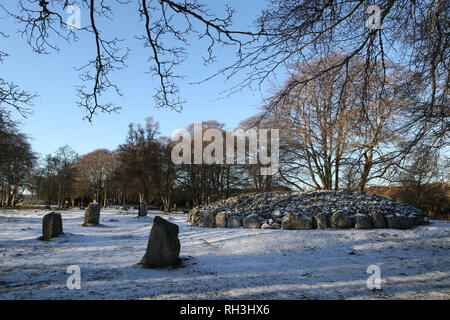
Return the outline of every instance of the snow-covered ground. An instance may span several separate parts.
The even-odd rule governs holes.
[[[411,230],[380,229],[376,230],[314,230],[302,231],[235,229],[212,229],[193,227],[188,224],[184,214],[165,215],[152,211],[148,217],[136,217],[137,211],[126,212],[116,209],[102,209],[101,226],[83,228],[83,210],[62,211],[64,235],[49,241],[39,241],[44,210],[0,210],[0,299],[264,299],[450,299],[450,224],[443,221],[432,221],[431,225],[418,227]],[[153,217],[157,214],[180,226],[181,256],[184,260],[184,267],[176,269],[147,269],[137,264],[145,252]],[[365,283],[370,274],[366,273],[369,265],[379,265],[381,272],[381,290],[369,290]],[[69,276],[66,272],[69,265],[78,265],[81,270],[81,289],[69,290],[66,285]]]

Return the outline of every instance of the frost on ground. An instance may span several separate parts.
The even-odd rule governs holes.
[[[83,227],[83,210],[62,211],[64,235],[49,241],[40,241],[42,218],[47,211],[0,210],[0,299],[450,299],[450,224],[443,221],[431,221],[431,225],[417,227],[410,230],[379,229],[367,230],[315,230],[299,231],[239,229],[213,229],[193,227],[186,222],[187,216],[182,214],[160,215],[180,226],[181,256],[184,260],[184,267],[176,269],[147,269],[137,264],[145,252],[153,217],[160,212],[152,212],[146,217],[137,217],[137,211],[126,212],[116,209],[102,209],[100,225],[95,227]],[[369,290],[365,284],[369,275],[366,271],[369,265],[378,265],[381,270],[381,290]],[[81,269],[81,289],[69,290],[66,285],[69,276],[66,272],[69,265],[78,265]]]

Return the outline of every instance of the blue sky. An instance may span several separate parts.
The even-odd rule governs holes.
[[[78,73],[74,68],[82,66],[95,54],[92,35],[87,33],[79,33],[80,40],[70,45],[60,41],[56,42],[62,50],[46,55],[36,55],[16,31],[20,27],[0,13],[2,29],[10,38],[2,39],[1,48],[10,54],[6,62],[0,65],[1,76],[9,81],[13,81],[25,90],[39,94],[33,107],[33,114],[26,119],[15,116],[22,124],[22,130],[30,135],[34,150],[42,155],[56,151],[59,147],[68,144],[80,155],[98,148],[113,149],[124,142],[129,122],[142,123],[146,117],[152,116],[160,123],[161,135],[170,136],[174,130],[185,127],[196,120],[217,120],[225,123],[227,128],[233,128],[242,120],[256,113],[263,100],[261,94],[268,94],[270,90],[252,91],[246,88],[228,98],[217,100],[219,93],[236,82],[224,83],[224,77],[219,77],[199,85],[192,85],[188,83],[204,79],[222,66],[230,64],[233,60],[232,51],[225,48],[216,52],[219,63],[209,68],[203,66],[201,57],[206,55],[207,44],[192,37],[192,45],[188,48],[189,58],[178,71],[188,78],[179,82],[182,96],[187,102],[182,113],[155,108],[153,96],[158,79],[144,72],[148,69],[147,58],[149,53],[134,36],[143,33],[142,22],[138,20],[137,4],[133,4],[114,11],[116,19],[100,26],[101,30],[108,34],[114,34],[121,38],[127,38],[127,44],[131,50],[126,69],[116,73],[113,77],[123,93],[122,97],[112,96],[115,102],[123,107],[119,114],[97,114],[92,125],[83,119],[84,113],[76,104],[77,98],[74,85],[80,84]],[[236,28],[249,26],[264,6],[265,1],[211,1],[213,12],[222,12],[226,2],[237,10],[234,20]],[[83,9],[81,19],[82,26],[86,25],[87,14]],[[12,0],[8,5],[14,5]],[[234,81],[240,81],[238,76]]]

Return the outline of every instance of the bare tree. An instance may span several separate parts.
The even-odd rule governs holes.
[[[118,111],[121,107],[111,102],[101,101],[101,96],[109,90],[121,95],[117,85],[111,81],[111,73],[125,67],[129,49],[121,46],[123,39],[113,38],[107,40],[101,30],[100,21],[105,18],[113,20],[113,6],[102,0],[54,0],[50,1],[40,0],[18,0],[17,8],[4,4],[0,5],[4,12],[22,26],[21,33],[36,54],[43,54],[59,49],[55,43],[57,38],[70,43],[78,39],[78,34],[65,20],[61,13],[73,4],[86,9],[89,15],[88,24],[79,30],[91,34],[93,41],[94,54],[92,59],[78,69],[82,83],[77,88],[79,99],[78,103],[86,112],[86,118],[91,122],[97,110],[108,113]],[[242,44],[237,36],[256,37],[251,31],[231,31],[231,21],[234,11],[226,5],[225,16],[221,18],[215,15],[204,5],[195,0],[184,2],[165,0],[154,1],[140,0],[137,16],[142,19],[142,32],[138,36],[149,49],[150,73],[160,78],[160,86],[154,94],[158,106],[180,110],[182,103],[176,81],[183,77],[174,70],[186,58],[186,49],[190,36],[196,35],[210,40],[205,63],[214,61],[213,48],[219,45]],[[133,1],[115,0],[115,6],[131,5]]]
[[[409,154],[407,163],[399,173],[399,180],[404,187],[414,195],[415,201],[415,205],[419,208],[423,206],[425,201],[424,196],[425,192],[431,190],[425,190],[434,182],[443,182],[439,180],[439,154],[434,150],[427,146],[421,145],[415,148],[413,152]]]
[[[285,124],[284,128],[285,141],[292,143],[288,148],[295,154],[297,159],[290,157],[288,161],[295,161],[297,166],[308,172],[309,176],[308,182],[296,176],[292,181],[296,180],[301,184],[318,189],[338,189],[340,165],[349,153],[351,119],[354,115],[354,96],[349,93],[349,87],[342,87],[345,79],[339,69],[310,80],[306,85],[291,91],[289,96],[285,96],[282,89],[281,93],[284,97],[279,102],[275,111],[270,104],[266,111],[276,113],[272,115],[279,119],[278,123]],[[297,74],[292,77],[299,80],[310,77],[315,69],[323,68],[323,65],[332,65],[339,56],[329,60],[313,60],[305,64],[295,66]],[[292,163],[287,166],[292,168]]]
[[[420,91],[418,87],[410,84],[401,69],[394,65],[386,66],[378,65],[378,73],[373,72],[370,78],[366,78],[364,61],[351,62],[348,71],[336,69],[313,79],[303,86],[291,90],[289,95],[285,95],[284,87],[273,99],[278,103],[266,106],[263,116],[275,120],[274,124],[282,130],[281,150],[282,154],[280,175],[286,182],[299,188],[327,189],[354,188],[362,191],[370,181],[383,178],[391,166],[399,162],[407,155],[410,145],[409,140],[415,137],[409,133],[409,111],[416,102]],[[293,66],[296,73],[291,77],[299,81],[309,77],[317,70],[332,65],[342,57],[339,53],[327,59],[313,59],[307,63]],[[365,112],[360,112],[363,103]],[[293,80],[289,79],[286,86]]]
[[[159,158],[159,145],[157,139],[159,132],[159,124],[150,117],[146,119],[145,127],[139,125],[129,124],[129,132],[125,143],[119,146],[118,150],[119,164],[119,169],[120,175],[127,183],[136,187],[139,195],[139,201],[141,202],[145,200],[151,202],[152,198],[156,193],[159,198],[159,193],[156,186],[160,184],[159,165],[160,165]]]
[[[377,65],[386,66],[392,61],[405,67],[409,78],[422,85],[422,95],[420,101],[411,108],[410,131],[416,133],[410,143],[410,148],[421,139],[426,139],[430,145],[440,146],[448,137],[449,51],[448,20],[449,2],[440,0],[415,1],[405,0],[381,0],[372,8],[364,0],[334,1],[283,0],[270,2],[260,14],[251,27],[244,30],[234,30],[232,22],[234,10],[226,5],[225,15],[221,17],[196,0],[184,1],[160,0],[156,1],[139,0],[138,16],[142,22],[142,29],[138,36],[149,50],[149,72],[159,78],[161,84],[154,94],[158,106],[180,110],[183,102],[177,84],[183,76],[177,69],[183,62],[192,36],[196,35],[209,41],[204,62],[208,64],[214,62],[218,46],[228,45],[236,49],[236,61],[211,76],[223,75],[227,78],[240,77],[237,84],[225,92],[231,93],[245,86],[261,85],[284,70],[288,72],[292,65],[304,63],[315,57],[323,60],[338,51],[343,54],[331,64],[319,66],[305,78],[291,77],[278,99],[318,77],[341,70],[349,77],[349,66],[356,61],[364,61],[365,85],[377,70],[373,66]],[[22,26],[22,34],[36,53],[44,53],[57,48],[53,41],[57,37],[70,42],[76,40],[78,34],[66,24],[60,13],[70,5],[77,5],[86,9],[89,14],[88,24],[80,30],[92,35],[94,46],[93,58],[80,68],[82,85],[78,86],[79,104],[87,113],[86,118],[91,120],[96,111],[111,112],[117,111],[120,107],[110,102],[101,101],[101,97],[108,89],[120,94],[119,88],[110,79],[111,73],[124,67],[129,52],[118,38],[106,39],[100,28],[103,18],[114,19],[113,11],[116,7],[131,5],[131,1],[114,1],[115,6],[103,0],[19,0],[17,9],[3,4],[0,8]],[[367,112],[369,106],[361,103],[361,113]],[[383,90],[384,83],[380,82],[379,90]],[[7,53],[0,51],[3,57]]]
[[[16,198],[20,192],[24,190],[31,176],[31,172],[35,165],[37,157],[33,151],[27,137],[24,134],[16,132],[6,132],[0,143],[0,185],[2,190],[3,190],[1,198],[3,206],[15,205]]]
[[[246,84],[263,81],[280,68],[289,69],[292,64],[303,63],[315,57],[325,58],[339,51],[344,53],[330,65],[324,65],[316,69],[307,78],[291,78],[283,92],[288,96],[291,90],[305,85],[313,79],[342,69],[348,78],[351,62],[364,61],[365,83],[375,74],[379,72],[374,66],[381,64],[384,68],[392,60],[408,69],[408,75],[422,85],[422,98],[418,104],[414,106],[414,114],[409,123],[416,132],[415,138],[411,142],[411,146],[422,138],[435,139],[435,143],[442,142],[448,130],[448,116],[449,70],[449,36],[445,31],[448,25],[449,2],[440,0],[420,1],[398,0],[387,0],[377,1],[378,13],[373,7],[369,10],[367,2],[360,0],[336,2],[330,1],[283,0],[270,2],[269,9],[263,12],[257,21],[260,30],[264,30],[268,35],[264,35],[260,45],[246,51],[229,71],[236,72],[245,68],[250,70],[247,74]],[[379,28],[368,28],[368,24],[379,17]],[[361,103],[361,113],[366,112],[368,106]],[[383,91],[383,82],[377,90]]]
[[[365,105],[365,112],[356,114],[351,123],[352,139],[350,146],[353,152],[351,157],[347,162],[352,167],[348,172],[358,175],[358,190],[363,191],[367,184],[371,181],[385,177],[391,167],[397,165],[408,155],[411,143],[415,138],[414,134],[411,134],[410,111],[418,102],[421,88],[409,80],[407,74],[404,69],[390,63],[384,66],[380,64],[374,66],[375,70],[369,80],[364,78],[361,68],[353,79],[352,86],[355,97],[354,101],[359,111],[361,105]]]
[[[105,199],[104,191],[106,188],[107,175],[110,170],[112,156],[110,151],[106,149],[98,149],[81,156],[76,160],[75,166],[77,170],[76,183],[81,198],[88,197],[92,200],[99,202],[103,199]]]

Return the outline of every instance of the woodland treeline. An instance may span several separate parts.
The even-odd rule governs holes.
[[[315,79],[287,94],[282,87],[273,97],[270,104],[261,107],[261,112],[241,122],[239,128],[246,129],[257,128],[278,129],[280,138],[279,153],[279,169],[274,175],[262,176],[259,164],[227,164],[224,158],[223,164],[174,164],[171,158],[172,147],[178,142],[159,135],[159,124],[154,118],[147,118],[143,124],[131,124],[124,142],[115,150],[98,149],[84,155],[78,155],[67,145],[39,160],[32,150],[27,138],[12,123],[2,122],[2,154],[0,170],[2,206],[11,206],[24,190],[28,190],[35,198],[62,208],[67,204],[82,207],[91,201],[97,201],[103,205],[134,204],[145,201],[169,211],[176,204],[180,207],[190,207],[249,191],[261,192],[284,189],[303,190],[348,190],[365,191],[370,186],[391,184],[406,188],[413,196],[405,200],[425,209],[433,196],[427,188],[430,184],[448,181],[448,158],[441,152],[446,148],[429,148],[424,141],[413,142],[418,124],[411,121],[415,107],[420,102],[422,84],[404,75],[401,68],[391,64],[385,73],[382,68],[368,83],[364,81],[364,64],[354,63],[346,74],[336,71]],[[330,60],[313,60],[293,67],[293,74],[286,84],[308,76],[312,70],[334,62],[334,57]],[[203,122],[203,129],[216,128],[226,135],[225,124],[212,120]],[[448,207],[448,197],[440,195],[440,207]],[[193,137],[194,124],[187,127]],[[247,161],[249,148],[247,139],[246,143]],[[204,148],[211,142],[203,141]]]

